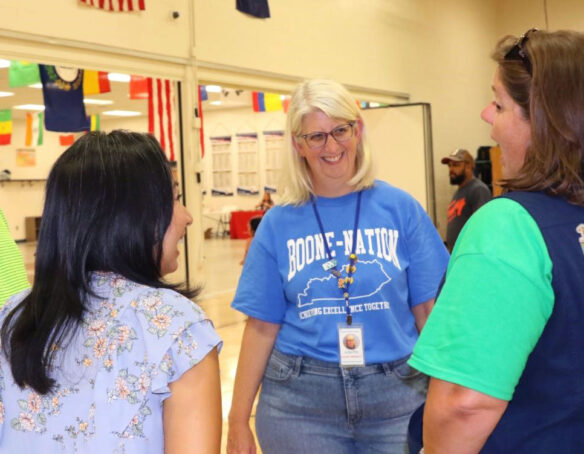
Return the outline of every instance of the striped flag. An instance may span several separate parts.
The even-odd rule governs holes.
[[[175,117],[174,113],[176,104],[175,97],[175,87],[176,83],[166,79],[158,79],[148,78],[147,82],[148,86],[148,114],[149,118],[148,127],[148,131],[156,137],[171,162],[175,161],[174,144],[174,137],[176,129],[175,124]]]
[[[145,10],[145,0],[80,0],[80,2],[85,4],[88,6],[93,6],[102,9],[112,11],[126,11]]]
[[[100,129],[100,115],[96,114],[94,115],[90,115],[90,131],[99,131]]]
[[[281,110],[283,107],[281,98],[279,94],[258,92],[253,91],[252,96],[253,110],[256,112],[260,112]]]
[[[260,92],[257,92],[253,91],[252,94],[252,100],[253,108],[254,112],[265,112],[264,93]]]
[[[110,82],[108,78],[108,73],[103,71],[88,70],[84,70],[83,87],[83,95],[91,95],[110,92],[111,91]]]
[[[11,141],[12,127],[12,109],[4,109],[0,111],[0,145],[10,145]]]
[[[42,112],[39,113],[26,113],[26,118],[25,146],[29,147],[43,145],[44,116]]]

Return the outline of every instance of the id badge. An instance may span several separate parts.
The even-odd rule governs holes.
[[[353,324],[349,326],[344,323],[339,323],[338,328],[339,349],[340,365],[343,367],[365,366],[364,356],[363,325],[361,324]]]

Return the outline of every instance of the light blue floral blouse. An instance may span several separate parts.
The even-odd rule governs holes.
[[[20,389],[13,381],[9,364],[4,355],[0,353],[0,453],[23,453],[138,454],[163,453],[162,403],[170,394],[168,385],[199,362],[215,347],[221,348],[221,341],[204,312],[197,305],[174,291],[139,285],[113,273],[93,273],[92,288],[99,297],[90,299],[84,322],[74,338],[65,345],[55,346],[60,350],[50,372],[58,385],[53,393],[43,396],[28,388]],[[12,298],[0,311],[0,324],[12,308],[27,294],[27,290]]]

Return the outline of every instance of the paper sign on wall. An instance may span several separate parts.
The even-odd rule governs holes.
[[[36,167],[36,153],[35,149],[16,149],[16,167]]]

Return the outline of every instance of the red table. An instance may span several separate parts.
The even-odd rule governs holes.
[[[230,237],[233,239],[245,239],[250,237],[249,220],[255,217],[262,217],[266,211],[260,210],[252,210],[250,211],[235,211],[231,212],[230,223]]]

